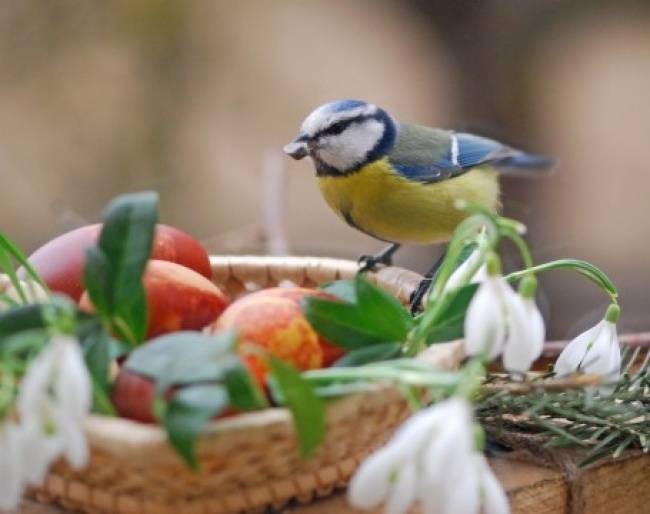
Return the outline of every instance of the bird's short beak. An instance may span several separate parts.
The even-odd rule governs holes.
[[[306,141],[301,141],[295,140],[284,146],[283,151],[288,155],[297,160],[300,160],[308,155],[308,147]]]

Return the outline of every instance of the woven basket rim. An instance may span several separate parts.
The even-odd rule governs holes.
[[[148,424],[124,418],[92,414],[85,420],[84,429],[91,447],[108,452],[117,457],[158,461],[178,458],[169,445],[164,428],[156,424]],[[333,271],[333,279],[354,277],[358,269],[358,263],[350,260],[318,257],[287,257],[238,255],[234,256],[211,256],[210,261],[214,272],[213,281],[220,286],[230,278],[239,274],[242,281],[249,277],[276,283],[284,276],[288,278],[310,274],[311,270],[319,273],[324,270]],[[285,408],[273,407],[264,410],[242,413],[235,416],[211,421],[204,428],[200,440],[206,442],[228,436],[239,436],[243,431],[273,429],[288,433],[296,433],[290,410]],[[336,424],[358,410],[359,406],[369,399],[390,401],[391,395],[385,395],[389,391],[394,392],[394,388],[387,384],[376,384],[367,391],[347,395],[328,402],[327,411],[327,424]],[[390,290],[404,301],[422,277],[416,273],[399,267],[386,267],[366,275],[369,280]],[[457,367],[465,356],[460,342],[451,342],[433,346],[418,357],[434,367],[448,370]]]

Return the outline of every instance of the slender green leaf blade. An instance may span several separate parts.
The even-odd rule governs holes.
[[[0,312],[0,338],[4,338],[11,334],[17,333],[24,330],[44,328],[45,325],[42,314],[43,306],[40,304],[32,304],[30,305],[18,306],[6,311]]]
[[[270,359],[273,376],[283,398],[284,402],[291,411],[298,435],[301,454],[306,457],[315,450],[324,437],[326,428],[325,415],[325,407],[322,399],[317,396],[310,384],[303,379],[299,372],[289,365],[276,358]]]
[[[13,257],[25,270],[19,270],[19,274],[21,278],[24,278],[24,272],[32,279],[39,283],[45,291],[49,291],[48,287],[30,263],[26,257],[14,243],[4,234],[0,232],[0,245],[10,253]]]
[[[0,244],[0,271],[4,272],[8,277],[12,285],[18,294],[23,303],[27,303],[27,298],[24,292],[21,284],[16,272],[12,258],[8,251]]]
[[[347,367],[360,366],[365,364],[387,360],[398,357],[401,353],[402,343],[396,342],[386,343],[377,344],[361,348],[351,351],[336,361],[331,367]]]

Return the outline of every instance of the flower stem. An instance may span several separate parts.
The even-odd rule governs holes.
[[[618,292],[616,287],[613,283],[602,270],[590,263],[582,260],[574,259],[562,259],[530,267],[523,270],[511,273],[504,278],[510,281],[518,280],[531,273],[537,273],[559,269],[565,269],[577,271],[600,287],[609,297],[612,303],[618,304]]]

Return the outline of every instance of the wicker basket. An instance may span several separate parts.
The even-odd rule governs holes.
[[[389,386],[379,386],[372,391],[347,396],[328,405],[326,439],[314,456],[306,460],[299,456],[296,436],[290,414],[286,409],[276,408],[213,422],[201,437],[198,447],[200,471],[191,472],[168,445],[165,434],[159,427],[137,423],[125,419],[91,416],[87,421],[85,429],[91,450],[90,464],[82,471],[71,470],[63,461],[57,463],[41,487],[31,490],[30,494],[37,499],[92,513],[154,514],[177,513],[227,514],[243,512],[262,512],[269,506],[279,507],[291,501],[308,502],[313,498],[327,495],[337,488],[346,484],[361,459],[384,441],[408,414],[408,408],[398,392]],[[311,258],[215,257],[212,261],[214,281],[235,297],[258,288],[273,286],[288,280],[299,286],[313,287],[328,281],[353,277],[357,270],[356,263],[342,260]],[[367,276],[371,281],[391,292],[405,304],[421,276],[398,268],[385,268]],[[459,343],[448,343],[427,351],[421,357],[439,368],[450,369],[457,367],[463,356]]]

